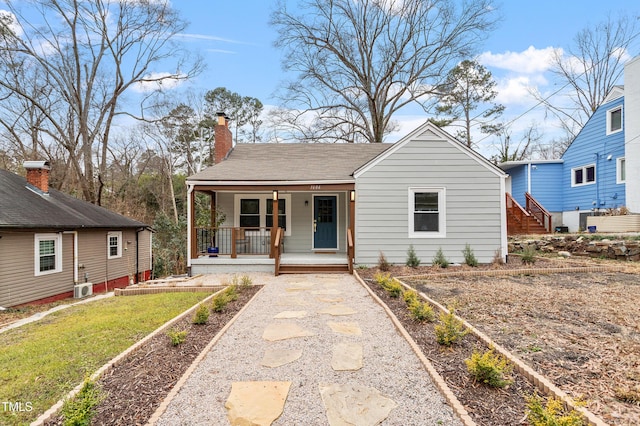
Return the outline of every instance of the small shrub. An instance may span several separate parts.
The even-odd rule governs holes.
[[[397,298],[401,296],[403,292],[403,287],[400,283],[393,279],[391,279],[386,286],[385,289],[389,294],[391,298]]]
[[[433,309],[430,304],[426,302],[421,303],[417,302],[409,306],[409,310],[413,319],[421,322],[423,321],[434,322],[435,316]]]
[[[535,395],[526,398],[527,419],[531,426],[582,426],[585,424],[580,413],[575,410],[567,412],[561,400],[552,397],[548,399],[546,405],[543,405],[541,398]]]
[[[239,284],[240,290],[243,290],[251,286],[252,284],[253,283],[251,278],[247,275],[243,275],[240,279],[240,286]]]
[[[217,294],[212,300],[212,310],[215,312],[223,312],[229,302],[229,300],[226,291]]]
[[[494,252],[494,256],[492,262],[495,265],[502,265],[504,264],[504,260],[501,254],[501,250],[499,249],[498,249]]]
[[[407,252],[407,256],[406,265],[410,267],[415,268],[419,266],[421,262],[421,261],[417,256],[414,248],[411,244]]]
[[[478,262],[472,249],[469,244],[466,244],[464,249],[462,252],[465,260],[465,264],[469,266],[474,267],[478,266]]]
[[[440,344],[446,346],[450,346],[458,341],[469,333],[469,330],[465,328],[463,323],[455,315],[455,311],[453,308],[449,308],[449,313],[441,313],[439,317],[440,323],[435,326],[436,341]]]
[[[378,269],[381,271],[385,272],[389,271],[391,266],[387,260],[383,252],[381,251],[379,252],[378,265]]]
[[[374,275],[374,281],[378,284],[384,287],[385,286],[387,282],[391,280],[390,274],[388,273],[383,273],[379,272]]]
[[[98,386],[93,381],[86,379],[83,384],[82,388],[76,396],[71,399],[65,400],[61,410],[61,414],[64,420],[63,423],[64,426],[87,426],[91,424],[91,420],[95,414],[95,408],[101,401],[103,397]]]
[[[170,340],[173,346],[177,346],[185,342],[188,332],[185,330],[179,330],[171,329],[166,333]]]
[[[435,266],[439,266],[442,268],[447,268],[450,264],[449,260],[445,257],[441,248],[439,248],[434,257],[432,261],[432,265]]]
[[[226,288],[224,292],[226,296],[228,302],[236,301],[238,298],[238,286],[237,284],[233,284]]]
[[[419,303],[418,293],[414,290],[407,290],[403,292],[403,298],[408,307],[416,303]]]
[[[524,249],[521,256],[521,260],[523,264],[531,265],[535,263],[536,259],[535,254],[536,254],[536,250],[534,246],[530,245],[529,245],[524,248]]]
[[[470,358],[465,360],[468,371],[472,374],[477,381],[481,382],[493,387],[504,387],[512,382],[504,378],[504,375],[511,372],[512,367],[507,359],[503,356],[499,354],[495,354],[493,348],[481,353],[475,350]]]
[[[197,309],[195,312],[192,322],[193,324],[200,325],[206,324],[210,314],[208,307],[204,304],[201,304]]]

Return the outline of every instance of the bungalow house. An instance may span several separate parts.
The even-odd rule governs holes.
[[[191,274],[245,269],[281,272],[312,271],[348,271],[356,264],[375,265],[381,252],[392,264],[404,264],[411,245],[424,263],[429,264],[440,248],[451,262],[462,262],[464,245],[469,244],[480,263],[490,263],[496,255],[506,258],[505,173],[431,123],[424,124],[395,144],[239,144],[234,147],[224,114],[219,114],[216,130],[215,165],[187,178],[188,196],[188,267]],[[196,227],[195,193],[204,193],[210,197],[212,224],[222,211],[224,220],[213,228]]]
[[[640,57],[625,64],[625,86],[616,86],[596,110],[559,160],[507,162],[499,165],[508,175],[507,190],[525,211],[532,197],[552,215],[553,229],[563,229],[573,232],[587,229],[588,222],[595,216],[618,211],[624,206],[632,213],[640,213],[640,122],[629,117],[640,117]],[[640,225],[640,219],[629,217]]]
[[[82,297],[95,292],[107,291],[149,278],[151,269],[151,230],[144,224],[49,188],[49,164],[44,161],[29,161],[24,164],[27,171],[27,179],[5,170],[0,171],[0,307],[9,307],[29,303],[43,303],[73,296]]]

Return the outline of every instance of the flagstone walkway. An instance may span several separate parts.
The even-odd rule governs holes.
[[[161,425],[349,425],[460,425],[408,344],[398,333],[382,309],[351,275],[284,275],[278,276],[252,274],[254,283],[266,286],[198,365],[156,424]]]

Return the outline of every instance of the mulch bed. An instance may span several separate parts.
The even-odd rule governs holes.
[[[441,376],[458,399],[465,407],[475,422],[479,425],[522,425],[526,413],[525,401],[523,395],[531,395],[536,393],[535,387],[524,377],[514,372],[510,377],[514,382],[504,388],[495,388],[476,382],[467,370],[464,360],[471,357],[474,348],[483,352],[488,348],[472,334],[468,334],[459,342],[448,348],[437,343],[434,330],[435,323],[415,321],[410,315],[405,302],[402,298],[393,298],[379,285],[367,279],[367,283],[372,290],[393,312]],[[438,316],[438,311],[434,306],[434,311]]]
[[[91,424],[108,425],[134,425],[145,424],[171,390],[200,353],[215,336],[257,292],[262,286],[250,286],[239,293],[238,299],[228,304],[222,313],[211,312],[206,325],[192,325],[192,314],[175,323],[172,328],[188,331],[186,341],[178,346],[172,346],[166,333],[160,333],[118,365],[101,377],[97,383],[104,396],[96,411]],[[45,425],[63,425],[61,418],[56,418]]]

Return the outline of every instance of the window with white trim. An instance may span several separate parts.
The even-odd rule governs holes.
[[[418,238],[440,238],[446,236],[445,197],[445,188],[409,188],[409,237]]]
[[[622,115],[622,106],[618,106],[607,111],[606,122],[606,133],[607,135],[611,134],[616,133],[622,130],[623,126]]]
[[[572,187],[586,185],[595,183],[596,179],[596,173],[595,164],[591,164],[589,165],[583,166],[572,169],[571,184]]]
[[[271,227],[273,224],[273,207],[272,192],[266,194],[236,194],[234,198],[235,211],[234,218],[234,226],[239,227],[250,228]],[[291,236],[291,195],[280,193],[278,204],[278,225],[285,229],[285,236]]]
[[[122,257],[122,232],[120,231],[107,232],[107,239],[108,259],[118,258]]]
[[[617,158],[616,177],[616,182],[617,184],[621,184],[626,182],[626,166],[625,157],[619,157],[621,158]]]
[[[62,271],[62,235],[59,233],[49,233],[45,234],[35,234],[35,275],[37,276],[60,272]]]

